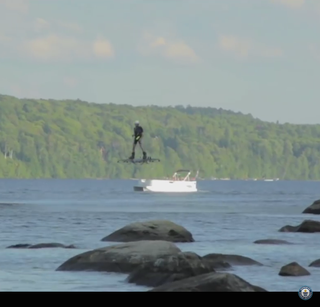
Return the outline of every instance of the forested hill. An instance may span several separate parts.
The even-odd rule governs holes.
[[[196,172],[199,168],[201,177],[234,178],[244,179],[249,178],[312,179],[320,180],[320,125],[299,125],[267,123],[246,115],[220,109],[189,107],[135,107],[128,105],[104,104],[96,104],[79,101],[69,101],[19,99],[9,96],[0,95],[0,178],[106,178],[161,177],[172,175],[173,171],[180,168],[188,168]],[[133,126],[134,120],[139,120],[145,131],[144,146],[149,156],[161,159],[161,163],[137,166],[117,163],[118,158],[127,158],[131,154]],[[140,148],[137,146],[137,156],[140,156]]]

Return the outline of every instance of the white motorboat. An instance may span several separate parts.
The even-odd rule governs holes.
[[[197,192],[197,182],[196,180],[198,176],[198,171],[195,178],[190,178],[191,172],[190,170],[178,170],[173,174],[172,179],[167,180],[163,179],[140,179],[137,186],[134,186],[134,191],[138,191],[161,192],[170,192],[168,193],[177,192],[181,193],[190,192]],[[186,176],[181,178],[178,174],[183,172],[187,172]]]

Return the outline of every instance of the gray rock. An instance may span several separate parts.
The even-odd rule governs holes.
[[[255,244],[265,244],[276,245],[289,244],[293,244],[289,242],[284,240],[274,239],[265,239],[263,240],[259,240],[252,242]]]
[[[313,233],[320,232],[320,222],[312,220],[305,220],[299,225],[295,226],[287,225],[279,229],[279,232],[294,232],[309,233]]]
[[[153,262],[166,256],[172,255],[176,255],[182,251],[172,243],[165,241],[140,241],[138,242],[133,242],[120,244],[97,249],[86,252],[75,256],[71,258],[58,267],[56,271],[103,271],[108,272],[129,273],[136,269],[143,264],[150,262]]]
[[[39,244],[32,245],[30,244],[18,244],[9,246],[6,248],[11,248],[32,249],[49,248],[77,248],[73,245],[66,245],[58,243],[41,243]]]
[[[294,277],[301,276],[305,276],[310,275],[310,272],[309,272],[304,268],[301,266],[296,262],[292,262],[284,266],[280,269],[279,275],[282,276],[296,276]]]
[[[14,249],[12,248],[19,249],[25,249],[31,247],[29,246],[33,246],[30,244],[15,244],[17,245],[12,245],[7,247],[7,249]]]
[[[128,276],[127,281],[130,283],[134,283],[138,285],[142,285],[152,287],[156,287],[166,283],[178,280],[211,272],[215,272],[214,268],[206,262],[202,260],[202,257],[192,252],[182,252],[175,255],[166,256],[162,258],[160,258],[153,262],[149,262],[141,265],[138,269],[134,271]]]
[[[149,292],[267,292],[266,290],[260,287],[251,284],[236,275],[227,273],[208,273],[169,283],[160,286],[148,291]]]
[[[151,220],[153,221],[139,222],[133,223],[126,226],[120,229],[101,239],[101,241],[118,242],[129,242],[147,240],[158,240],[172,242],[194,242],[192,234],[185,228],[170,221],[164,220]]]
[[[31,249],[49,248],[65,248],[72,249],[77,248],[73,245],[66,245],[58,243],[39,243],[41,244],[36,244],[29,247]]]
[[[218,271],[224,271],[226,270],[228,271],[233,268],[232,267],[230,263],[223,261],[219,261],[211,260],[207,258],[202,258],[202,262],[203,261],[208,265]]]
[[[311,267],[320,267],[320,259],[318,259],[314,261],[308,266]]]
[[[212,253],[204,256],[203,258],[207,261],[212,265],[214,265],[214,263],[220,262],[225,262],[235,266],[239,266],[256,265],[260,266],[264,265],[250,258],[238,255],[226,254],[220,254]]]
[[[313,204],[312,204],[303,211],[302,213],[307,214],[320,214],[320,199],[315,201],[314,200]]]

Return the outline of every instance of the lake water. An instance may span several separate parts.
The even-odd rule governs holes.
[[[201,191],[197,193],[180,195],[142,193],[133,191],[134,180],[0,180],[0,202],[12,205],[0,205],[0,291],[145,291],[150,288],[125,283],[126,275],[105,273],[73,272],[58,272],[54,270],[72,256],[88,250],[113,244],[99,241],[105,236],[128,223],[153,219],[167,219],[182,225],[192,232],[196,242],[177,244],[183,251],[193,251],[201,255],[209,253],[232,253],[250,257],[264,264],[263,267],[250,266],[234,267],[233,272],[248,281],[271,291],[298,291],[301,286],[308,286],[315,291],[320,291],[320,268],[307,268],[311,262],[320,258],[320,234],[284,233],[278,232],[279,228],[287,224],[296,225],[307,219],[320,220],[320,216],[300,214],[301,212],[315,200],[320,198],[320,182],[279,181],[275,182],[229,181],[199,181],[198,187]],[[16,249],[5,249],[10,245],[21,243],[34,243],[54,242],[77,245],[78,249],[38,249],[34,250]],[[312,275],[304,277],[279,277],[280,267],[293,261],[297,262],[309,270]],[[295,245],[261,245],[253,244],[254,240],[273,238],[288,240]]]

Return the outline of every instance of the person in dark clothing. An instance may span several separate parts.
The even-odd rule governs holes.
[[[142,146],[141,141],[141,140],[143,136],[143,131],[144,133],[142,126],[140,126],[139,121],[136,121],[135,124],[134,130],[134,134],[132,135],[134,138],[132,151],[132,155],[128,158],[132,160],[135,158],[135,148],[137,143],[139,143],[141,149],[143,153],[143,159],[146,159],[147,157],[147,155]]]

